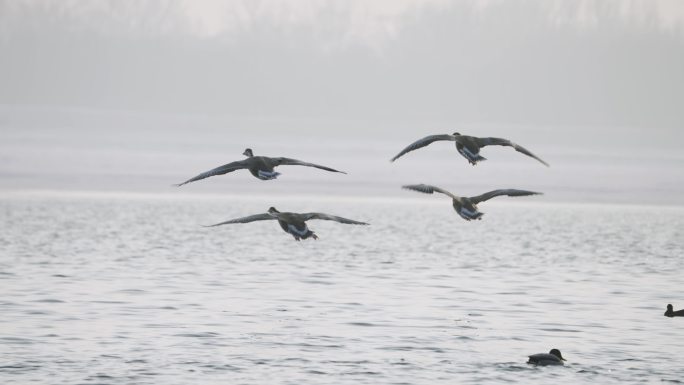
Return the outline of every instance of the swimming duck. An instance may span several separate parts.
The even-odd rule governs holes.
[[[529,357],[528,364],[543,365],[541,366],[552,365],[564,365],[563,361],[566,361],[562,356],[560,351],[557,349],[551,349],[548,354],[546,353],[542,353],[531,355]]]
[[[670,303],[669,305],[668,303],[666,313],[665,311],[664,316],[671,317],[683,317],[684,315],[684,309],[675,311],[673,311],[673,307]]]
[[[199,180],[218,175],[222,175],[231,172],[242,169],[247,169],[252,175],[261,180],[267,180],[276,179],[281,173],[275,172],[274,168],[281,165],[296,165],[319,168],[328,171],[346,174],[345,172],[336,170],[331,168],[290,158],[280,157],[273,158],[262,156],[254,156],[253,152],[249,147],[242,153],[248,158],[238,161],[232,162],[202,173],[186,181],[175,185],[180,186]]]
[[[539,158],[526,149],[506,139],[489,137],[481,138],[463,135],[457,132],[450,134],[431,135],[423,138],[409,145],[398,154],[391,159],[392,162],[409,152],[426,146],[436,141],[454,141],[457,149],[460,154],[468,160],[470,164],[475,165],[480,161],[487,160],[479,154],[481,148],[489,145],[512,146],[516,151],[520,152],[537,160],[548,167],[548,163]]]
[[[322,213],[303,213],[281,212],[274,207],[270,207],[267,213],[254,215],[233,219],[205,227],[213,227],[227,224],[242,223],[246,223],[263,220],[277,220],[282,229],[293,236],[297,241],[311,237],[317,241],[318,237],[314,232],[309,229],[305,222],[313,219],[326,220],[330,220],[345,224],[368,225],[368,223],[362,222]]]
[[[509,196],[516,196],[539,195],[543,193],[523,190],[509,189],[503,189],[495,190],[473,197],[462,197],[456,196],[448,191],[434,186],[422,184],[416,185],[408,185],[402,186],[403,188],[429,194],[436,192],[444,194],[452,198],[453,209],[464,219],[469,221],[475,219],[480,220],[484,213],[478,211],[477,204],[495,197],[504,195]]]

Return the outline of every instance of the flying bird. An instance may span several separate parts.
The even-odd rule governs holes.
[[[468,160],[470,164],[475,165],[480,161],[487,160],[479,154],[481,148],[490,145],[508,146],[513,147],[516,151],[520,152],[537,160],[548,167],[547,163],[526,149],[506,139],[489,137],[481,138],[463,135],[457,132],[450,134],[430,135],[412,143],[391,159],[392,162],[407,153],[426,146],[437,141],[453,141],[459,153]]]
[[[478,211],[477,204],[498,196],[518,196],[539,195],[543,193],[523,190],[509,189],[503,189],[495,190],[473,197],[459,197],[443,189],[434,186],[422,184],[416,185],[408,185],[402,186],[403,188],[428,194],[431,194],[436,192],[444,194],[452,198],[452,204],[455,211],[464,219],[469,221],[475,219],[480,220],[484,213]]]
[[[675,311],[674,312],[673,307],[670,303],[669,305],[668,303],[666,313],[665,311],[664,316],[671,317],[684,317],[684,309]]]
[[[273,171],[275,167],[283,165],[293,165],[313,167],[328,171],[346,174],[345,172],[336,170],[328,167],[289,158],[279,157],[254,156],[253,151],[248,147],[242,154],[248,157],[242,160],[236,161],[223,165],[202,173],[174,186],[181,186],[196,181],[217,175],[221,175],[242,169],[247,169],[255,177],[262,180],[267,180],[276,179],[281,173]]]
[[[542,353],[530,355],[527,363],[532,364],[544,366],[549,365],[564,365],[563,361],[566,361],[562,356],[560,351],[557,349],[553,349],[546,353]]]
[[[326,220],[330,220],[345,224],[366,225],[370,225],[367,223],[353,220],[337,216],[321,213],[302,213],[280,212],[275,207],[270,207],[267,213],[253,215],[229,220],[205,227],[213,227],[228,224],[243,223],[247,223],[264,220],[277,220],[282,229],[293,236],[297,241],[311,237],[316,240],[318,237],[314,232],[309,229],[305,222],[313,219]]]

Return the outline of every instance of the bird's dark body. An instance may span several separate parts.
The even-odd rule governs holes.
[[[684,317],[684,309],[675,311],[674,312],[673,307],[670,303],[669,305],[668,303],[666,313],[665,311],[664,316],[671,317]]]
[[[536,354],[528,357],[528,364],[541,365],[539,366],[556,365],[564,365],[560,359],[553,355],[544,353]]]
[[[292,218],[287,218],[287,221],[278,218],[278,222],[281,228],[287,233],[291,235],[298,241],[302,239],[307,239],[311,237],[317,238],[314,232],[310,230],[304,221],[299,220],[292,216]],[[288,213],[282,213],[283,215]]]
[[[565,361],[558,349],[553,349],[548,353],[541,353],[528,356],[528,360],[527,363],[530,364],[542,366],[553,365],[564,365],[563,361]]]
[[[467,159],[470,164],[475,165],[480,161],[487,160],[479,154],[480,150],[480,146],[477,141],[477,138],[470,136],[464,136],[462,135],[457,137],[455,144],[458,152]]]
[[[274,167],[278,165],[274,163],[272,158],[261,156],[252,156],[252,163],[248,169],[251,174],[257,178],[261,180],[267,180],[276,179],[280,173],[274,171]]]
[[[469,221],[474,219],[480,220],[484,213],[478,211],[477,207],[470,199],[465,197],[461,197],[460,201],[456,199],[452,199],[452,205],[455,211],[464,219]]]

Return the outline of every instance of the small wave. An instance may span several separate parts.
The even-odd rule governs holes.
[[[124,301],[120,301],[102,300],[96,300],[92,301],[88,301],[91,303],[106,304],[127,304],[131,302]]]
[[[300,282],[309,284],[326,285],[334,285],[334,282],[325,281],[317,280],[300,280]]]
[[[293,346],[307,348],[342,348],[346,347],[344,345],[336,344],[320,344],[300,343],[275,343],[275,345],[286,346]]]
[[[25,313],[31,315],[43,315],[52,314],[52,312],[45,311],[39,310],[30,310],[25,312]]]
[[[504,370],[502,371],[516,372],[528,370],[532,368],[530,365],[522,365],[518,363],[509,362],[505,363],[498,363],[494,365],[499,369]]]
[[[459,325],[456,327],[463,329],[478,329],[478,327],[467,325]]]
[[[94,379],[99,379],[97,380],[104,379],[113,379],[117,378],[106,374],[100,373],[87,377],[86,381],[87,380]]]
[[[0,342],[8,344],[12,344],[25,345],[33,344],[35,342],[32,340],[27,338],[15,337],[0,337]]]
[[[7,365],[0,365],[0,374],[1,372],[12,373],[19,373],[29,371],[37,370],[42,368],[43,367],[39,365],[21,364],[11,364]]]
[[[224,370],[237,372],[242,370],[241,368],[228,364],[219,364],[221,365],[213,364],[205,364],[199,366],[206,369],[219,370]]]
[[[329,360],[325,361],[322,361],[322,363],[327,363],[339,365],[360,365],[367,364],[371,363],[371,361],[365,360]]]
[[[456,337],[455,338],[455,339],[460,340],[475,340],[471,337],[465,336],[458,336]]]
[[[322,371],[314,370],[309,370],[305,373],[319,375],[325,375],[329,373],[327,373]]]
[[[198,333],[184,333],[176,334],[173,336],[180,337],[203,338],[214,338],[220,336],[220,334],[219,333],[211,332],[200,332]]]
[[[145,293],[146,291],[147,290],[139,289],[121,289],[114,292],[121,293]]]
[[[340,374],[345,375],[370,375],[372,376],[379,375],[383,374],[381,372],[367,371],[352,371],[348,372],[344,372]]]
[[[541,328],[543,329],[538,329],[540,330],[550,332],[563,332],[578,333],[582,332],[580,330],[570,329],[551,328]]]
[[[31,301],[31,302],[42,303],[62,303],[66,302],[58,299],[53,299],[49,298],[47,299],[43,299]]]
[[[371,327],[382,326],[376,324],[364,322],[350,322],[345,324],[355,326]]]
[[[430,351],[438,353],[444,353],[444,350],[440,348],[436,347],[425,347],[403,346],[390,346],[388,347],[382,347],[378,348],[381,350],[398,351]]]

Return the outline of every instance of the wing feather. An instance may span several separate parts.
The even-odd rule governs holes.
[[[328,214],[312,212],[313,213],[305,213],[301,214],[304,221],[313,219],[326,220],[330,220],[345,224],[369,225],[369,223],[362,222]]]
[[[202,173],[179,184],[174,185],[179,187],[186,184],[203,179],[217,175],[221,175],[241,169],[248,167],[245,160],[240,160],[223,165]]]
[[[513,196],[511,197],[519,196],[538,195],[542,195],[543,193],[524,190],[510,189],[498,189],[476,196],[469,198],[475,204],[485,201],[498,196]]]
[[[228,220],[223,222],[211,225],[205,226],[203,227],[213,227],[227,224],[244,223],[248,223],[256,221],[267,220],[273,220],[277,219],[277,218],[267,213],[257,214],[249,216]]]
[[[402,186],[402,188],[420,192],[428,194],[431,194],[436,192],[444,194],[454,199],[461,199],[448,191],[431,185],[421,184],[416,185],[406,185]]]
[[[517,151],[533,158],[537,160],[548,167],[550,165],[544,161],[525,148],[506,139],[500,138],[487,137],[485,138],[476,138],[480,146],[494,145],[507,146],[513,147]]]
[[[455,136],[447,134],[440,134],[438,135],[431,135],[418,140],[411,144],[405,148],[391,159],[391,163],[392,162],[407,153],[426,146],[436,141],[455,141]]]
[[[328,171],[346,174],[346,172],[341,171],[328,167],[312,163],[306,162],[290,158],[281,157],[277,158],[272,158],[274,162],[278,165],[296,165],[317,168]]]

